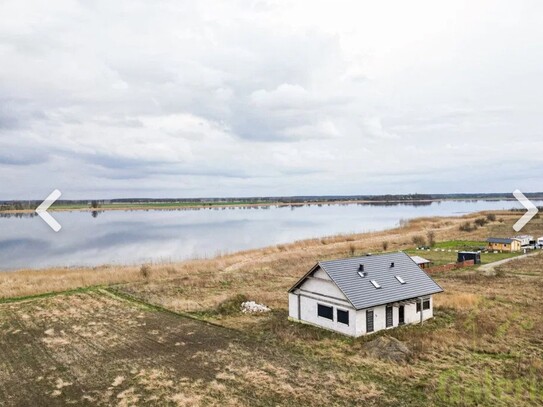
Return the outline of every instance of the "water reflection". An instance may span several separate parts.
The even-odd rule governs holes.
[[[26,218],[32,218],[38,216],[36,212],[24,213],[4,213],[0,212],[0,218],[21,218],[19,219]]]
[[[440,203],[333,204],[260,206],[187,208],[182,209],[109,211],[93,210],[88,214],[84,212],[55,212],[54,216],[62,226],[60,233],[54,233],[35,213],[21,214],[0,213],[0,269],[6,270],[30,267],[88,265],[110,263],[134,264],[148,262],[173,261],[198,257],[209,257],[219,254],[310,238],[383,229],[397,226],[399,221],[422,216],[446,216],[491,209],[508,209],[521,206],[513,201],[449,201]]]

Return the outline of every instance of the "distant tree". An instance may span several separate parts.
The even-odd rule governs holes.
[[[459,230],[462,231],[467,232],[471,232],[477,229],[477,226],[472,224],[471,222],[465,222],[459,226]]]
[[[492,222],[496,221],[496,215],[492,213],[489,214],[488,213],[486,217],[489,222]]]
[[[435,245],[435,232],[432,230],[431,230],[427,232],[428,245],[432,247]]]
[[[477,226],[481,227],[488,223],[487,219],[485,218],[477,218],[474,222]]]
[[[100,206],[99,202],[95,200],[91,201],[91,207],[94,208],[99,208]]]
[[[424,246],[426,243],[426,241],[424,237],[420,235],[416,235],[418,236],[413,236],[412,241],[416,246]]]

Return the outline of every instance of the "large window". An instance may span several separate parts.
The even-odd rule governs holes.
[[[329,306],[321,305],[323,304],[318,304],[318,316],[332,320],[333,320],[333,308]]]
[[[349,312],[350,311],[337,309],[337,322],[343,323],[344,324],[349,325]]]

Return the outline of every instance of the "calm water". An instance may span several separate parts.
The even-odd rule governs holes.
[[[207,257],[245,249],[255,248],[302,239],[345,233],[373,231],[398,226],[399,220],[423,216],[434,216],[459,215],[479,210],[521,208],[517,201],[463,201],[459,202],[442,202],[419,206],[407,205],[332,205],[293,207],[241,208],[161,211],[112,211],[95,214],[88,212],[57,212],[52,214],[64,228],[56,234],[38,217],[0,217],[0,269],[37,268],[48,266],[63,266],[113,264],[131,264],[147,262],[165,262],[200,257]],[[535,205],[542,206],[543,201],[537,201]]]

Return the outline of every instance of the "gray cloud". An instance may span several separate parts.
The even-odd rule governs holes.
[[[73,198],[109,196],[162,196],[336,194],[463,191],[464,181],[499,167],[508,177],[487,177],[478,187],[484,191],[523,189],[541,190],[537,177],[526,176],[524,163],[530,163],[531,172],[540,169],[543,85],[539,77],[543,60],[540,43],[543,27],[535,16],[541,15],[541,4],[529,1],[514,4],[504,1],[474,4],[461,1],[437,5],[430,1],[417,5],[394,2],[395,14],[389,14],[390,5],[354,1],[348,4],[271,2],[197,2],[161,1],[151,6],[145,1],[45,3],[30,1],[5,1],[0,4],[0,138],[0,199],[33,198],[60,187]]]

